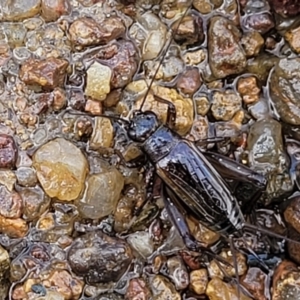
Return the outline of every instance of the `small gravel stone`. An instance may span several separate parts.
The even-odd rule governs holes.
[[[98,231],[85,234],[80,237],[75,239],[68,253],[68,260],[73,272],[85,278],[90,284],[116,282],[122,277],[130,264],[133,257],[130,247],[122,239],[114,238],[108,236],[99,231]]]
[[[189,284],[189,275],[185,266],[182,259],[180,257],[176,256],[168,259],[167,262],[168,275],[169,277],[175,285],[176,290],[182,290],[186,288]]]
[[[195,270],[191,271],[190,276],[190,284],[189,288],[194,292],[199,295],[203,294],[205,293],[208,282],[208,274],[206,269],[198,269],[200,270]]]
[[[149,233],[148,232],[140,231],[141,232],[136,232],[128,236],[127,241],[128,243],[134,251],[136,251],[139,256],[145,259],[150,256],[153,252],[154,248],[154,244]]]
[[[0,6],[3,13],[3,16],[4,20],[11,21],[19,21],[24,19],[29,18],[34,16],[40,12],[40,7],[41,1],[39,0],[26,0],[28,1],[18,0],[11,1],[9,0],[0,0]]]
[[[242,44],[245,51],[247,57],[250,57],[257,56],[261,50],[264,44],[264,40],[260,33],[256,31],[251,31],[244,34],[241,40],[241,44]]]
[[[125,295],[125,300],[150,300],[151,298],[151,294],[149,289],[146,283],[143,279],[140,278],[130,279],[129,285],[127,291]]]
[[[53,21],[57,20],[60,16],[69,14],[71,11],[71,5],[69,0],[42,0],[41,3],[42,17],[43,17],[45,21]]]
[[[15,219],[11,219],[0,216],[0,232],[8,235],[9,237],[14,238],[21,238],[25,236],[28,230],[28,226],[24,220],[20,218]]]
[[[241,106],[241,99],[239,95],[233,91],[231,90],[227,90],[224,92],[214,92],[213,97],[211,109],[212,113],[216,120],[220,120],[227,121],[231,120],[236,112],[240,110]]]
[[[229,75],[238,74],[244,70],[246,66],[246,57],[243,49],[240,44],[241,34],[237,27],[235,26],[233,22],[225,18],[221,17],[211,17],[210,24],[208,34],[208,49],[209,63],[211,70],[213,74],[216,78],[223,78]]]
[[[244,19],[243,23],[244,27],[248,30],[251,30],[259,32],[260,34],[264,34],[271,30],[275,25],[272,15],[268,13],[260,13],[256,14],[251,14]]]
[[[268,288],[269,281],[268,276],[261,269],[254,267],[248,269],[247,274],[244,275],[241,280],[241,284],[253,295],[255,299],[260,300],[265,300],[269,299],[268,296],[269,292],[266,291],[266,288]]]
[[[94,62],[89,68],[87,71],[87,81],[85,91],[86,95],[96,100],[102,101],[105,100],[105,99],[107,95],[110,91],[110,82],[112,74],[112,72],[110,68],[101,64],[97,62]]]
[[[0,188],[0,213],[3,217],[10,218],[18,218],[20,217],[22,213],[23,205],[22,200],[19,194],[15,191],[9,192],[6,188],[6,187],[1,185]]]
[[[186,16],[182,19],[181,19],[173,24],[172,27],[173,32],[175,33],[174,36],[175,41],[181,44],[189,46],[195,45],[197,44],[198,45],[202,43],[204,39],[203,24],[203,22],[199,15],[193,14],[191,15]]]
[[[113,140],[113,127],[110,120],[108,118],[102,117],[96,117],[95,119],[95,123],[90,141],[90,148],[95,150],[104,147],[108,148],[112,146]]]
[[[98,219],[106,216],[112,213],[116,207],[122,190],[124,186],[124,179],[121,173],[115,168],[111,167],[105,169],[100,173],[89,176],[86,183],[86,188],[85,192],[83,196],[80,200],[76,201],[77,206],[80,213],[83,218],[94,219]]]
[[[290,30],[285,33],[285,38],[288,42],[291,47],[295,52],[299,54],[300,52],[300,27],[296,27],[296,28]]]
[[[253,103],[258,101],[260,92],[260,87],[259,89],[256,77],[252,76],[249,77],[241,77],[238,81],[237,85],[237,89],[240,94],[242,97],[242,98],[246,105],[247,104]]]
[[[37,176],[40,183],[47,194],[51,197],[56,197],[61,200],[71,201],[78,197],[84,186],[85,178],[88,171],[88,163],[82,152],[71,143],[62,138],[58,138],[41,146],[35,153],[33,157],[33,165],[37,172]]]
[[[98,115],[102,114],[103,110],[103,106],[101,101],[89,99],[86,102],[84,110],[87,112],[91,113],[93,115]]]
[[[273,288],[272,293],[272,300],[299,299],[300,295],[300,286],[299,282],[300,278],[300,272],[297,266],[293,263],[284,259],[276,268],[274,272],[272,287]]]
[[[51,57],[43,60],[31,59],[25,62],[21,67],[19,75],[21,80],[23,80],[25,84],[30,85],[38,85],[42,87],[47,90],[52,90],[56,87],[63,86],[65,77],[67,66],[68,68],[68,62],[65,60]]]
[[[177,88],[183,92],[185,94],[193,95],[200,87],[202,83],[200,76],[200,74],[198,68],[189,68],[191,69],[187,69],[184,73],[179,76],[177,83]]]
[[[153,298],[153,300],[163,300],[168,299],[177,300],[181,300],[181,296],[180,295],[176,290],[173,284],[166,278],[160,275],[155,275],[151,282],[151,287]]]
[[[36,173],[34,169],[29,167],[21,167],[19,168],[18,168],[15,174],[16,174],[17,180],[19,185],[24,186],[35,186],[37,182],[37,177]]]
[[[206,293],[208,296],[210,300],[250,300],[252,299],[246,296],[242,293],[241,293],[239,298],[238,296],[238,292],[236,287],[227,283],[223,282],[221,279],[217,278],[213,278],[208,284],[206,291]]]
[[[15,184],[17,180],[16,176],[14,172],[10,170],[0,170],[0,184],[5,186],[6,187],[8,191],[12,192],[14,188]]]
[[[0,134],[0,168],[14,168],[16,163],[17,157],[17,148],[16,144],[14,140],[11,136],[4,134]]]

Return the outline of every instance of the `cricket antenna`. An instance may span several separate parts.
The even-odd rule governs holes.
[[[189,4],[185,10],[183,14],[179,19],[179,21],[176,27],[175,28],[174,33],[172,32],[168,42],[167,43],[162,51],[163,51],[163,53],[159,62],[158,66],[155,71],[145,94],[139,110],[140,111],[142,111],[142,109],[145,103],[147,97],[153,84],[155,79],[164,60],[172,43],[173,39],[175,34],[179,28],[183,19],[187,14],[187,13],[191,7],[191,4]]]

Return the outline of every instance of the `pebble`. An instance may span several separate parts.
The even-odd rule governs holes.
[[[280,1],[282,0],[268,0],[268,1],[273,9],[275,10],[275,12],[280,14],[284,17],[292,16],[296,16],[299,14],[300,10],[300,4],[298,1],[292,0]]]
[[[7,170],[3,169],[5,170],[0,170],[0,184],[5,186],[8,190],[8,191],[12,192],[14,188],[15,184],[17,180],[16,176],[14,172],[10,170]]]
[[[27,234],[28,228],[26,221],[20,218],[10,219],[11,218],[6,218],[2,216],[0,216],[0,232],[8,235],[9,237],[14,238],[22,238]]]
[[[127,238],[127,242],[131,247],[138,255],[144,259],[148,258],[153,252],[154,250],[154,244],[149,233],[150,232],[141,231],[140,232],[136,232],[132,234],[130,234]]]
[[[296,125],[300,125],[300,87],[294,83],[300,80],[300,58],[290,58],[292,59],[283,58],[277,63],[271,76],[269,85],[271,98],[274,104],[276,109],[282,120],[290,124]]]
[[[300,295],[300,273],[298,267],[293,263],[284,259],[276,268],[274,272],[272,286],[272,300],[299,299]]]
[[[254,76],[250,76],[248,77],[242,77],[238,80],[237,85],[237,89],[241,96],[245,104],[251,104],[258,101],[260,92],[260,88],[258,87],[258,83],[256,77]]]
[[[218,8],[222,5],[223,1],[224,0],[194,0],[193,3],[194,8],[198,11],[203,14],[207,14],[211,12],[214,9]]]
[[[168,272],[168,276],[172,281],[175,285],[176,290],[182,290],[187,288],[189,284],[189,274],[182,259],[178,256],[174,256],[170,258],[169,258],[166,263]]]
[[[227,283],[223,282],[220,278],[214,278],[209,281],[206,291],[206,295],[207,294],[210,300],[250,300],[252,299],[246,296],[241,292],[240,297],[238,297],[238,292],[236,287]]]
[[[8,169],[12,169],[15,167],[18,153],[17,146],[14,140],[11,136],[4,134],[0,134],[0,168]]]
[[[65,60],[53,57],[51,57],[44,59],[40,60],[36,59],[32,59],[28,60],[21,66],[19,74],[20,78],[25,84],[30,85],[36,85],[40,86],[46,90],[52,90],[57,87],[63,86],[68,65],[68,62]]]
[[[204,41],[203,21],[199,15],[193,13],[190,15],[188,15],[179,20],[172,24],[172,30],[175,34],[174,35],[174,39],[177,43],[188,46],[199,45]]]
[[[212,102],[211,110],[213,115],[216,120],[228,121],[232,119],[236,112],[238,112],[241,108],[241,98],[238,94],[231,90],[227,90],[223,92],[214,92]]]
[[[264,39],[259,32],[255,31],[251,31],[244,34],[241,40],[241,44],[242,44],[245,51],[247,57],[250,57],[257,56],[260,52],[264,44]]]
[[[284,36],[287,41],[288,42],[290,46],[293,50],[294,51],[299,54],[300,52],[300,41],[299,43],[300,35],[300,27],[296,27],[286,32]]]
[[[222,279],[223,279],[224,275],[223,270],[230,276],[234,277],[236,275],[236,271],[234,265],[234,258],[232,253],[231,250],[223,250],[219,255],[227,261],[231,266],[223,264],[224,263],[216,263],[216,260],[212,260],[209,264],[208,269],[209,275],[211,278],[218,277]],[[236,256],[237,268],[239,277],[240,276],[245,274],[247,270],[246,257],[241,253],[236,251],[235,256]],[[223,269],[222,271],[218,266],[221,265]]]
[[[56,21],[57,19],[63,15],[68,15],[71,11],[71,4],[69,0],[42,0],[41,3],[41,14],[44,20],[48,22],[52,21]]]
[[[260,34],[264,34],[271,30],[275,25],[272,15],[269,13],[259,13],[255,14],[251,14],[246,17],[243,21],[243,25],[246,30],[251,30],[259,32]]]
[[[89,144],[90,148],[96,150],[102,147],[108,148],[112,146],[114,135],[113,137],[114,130],[113,132],[113,127],[111,123],[110,119],[103,117],[95,117],[95,123],[93,127],[93,131],[90,140]]]
[[[106,216],[112,213],[115,209],[120,198],[121,192],[124,186],[124,179],[121,173],[114,167],[109,167],[111,168],[103,169],[101,173],[91,175],[87,179],[86,184],[86,188],[83,197],[76,202],[80,214],[83,218],[94,219],[98,219]]]
[[[262,270],[256,267],[253,267],[248,269],[247,274],[246,274],[242,277],[240,281],[243,286],[253,295],[255,299],[260,300],[265,300],[270,299],[270,295],[268,290],[269,286],[269,276],[265,274]]]
[[[6,187],[1,185],[0,188],[0,213],[3,217],[8,218],[17,218],[21,217],[22,212],[23,208],[23,203],[22,199],[19,194],[15,191],[8,191]]]
[[[56,197],[60,200],[69,201],[76,199],[78,197],[84,186],[86,175],[88,171],[88,163],[85,157],[79,149],[73,144],[62,138],[57,138],[40,147],[33,156],[33,165],[37,173],[37,176],[39,181],[47,195],[51,197]]]
[[[198,68],[188,68],[182,75],[181,73],[179,77],[176,84],[177,88],[185,94],[191,95],[195,93],[200,87],[202,83],[200,75]]]
[[[110,68],[97,62],[95,62],[88,68],[87,73],[87,78],[86,83],[85,94],[93,99],[101,101],[105,100],[106,96],[110,93],[110,82],[112,74],[112,72]]]
[[[69,34],[70,40],[73,45],[80,50],[84,47],[94,45],[107,44],[111,41],[121,36],[125,31],[125,27],[120,18],[111,16],[100,23],[90,17],[84,17],[78,18],[70,25],[69,30]]]
[[[151,287],[153,298],[153,300],[163,300],[168,299],[177,300],[181,300],[181,298],[180,294],[176,291],[175,287],[168,279],[161,275],[156,275],[152,278],[150,287]]]
[[[16,171],[15,173],[18,184],[22,186],[35,186],[37,182],[37,177],[36,173],[34,169],[30,167],[19,167]]]
[[[208,48],[209,64],[213,75],[218,79],[223,78],[227,76],[241,73],[245,69],[246,65],[246,57],[243,49],[240,43],[241,35],[239,29],[235,26],[233,22],[227,19],[222,17],[217,16],[210,19],[210,24],[208,34]]]
[[[68,252],[68,260],[73,272],[85,278],[85,280],[91,284],[102,283],[116,282],[123,276],[131,262],[132,258],[133,258],[131,249],[124,240],[107,236],[100,231],[96,231],[87,233],[75,239]]]
[[[28,1],[18,0],[13,1],[7,0],[0,0],[0,6],[2,10],[4,20],[9,21],[19,21],[24,19],[33,17],[40,12],[40,8],[41,0],[26,0]]]
[[[206,269],[197,269],[199,270],[194,270],[190,272],[190,283],[189,288],[198,295],[201,295],[205,293],[206,291],[207,286],[208,282],[208,274]]]
[[[141,278],[135,278],[130,280],[128,288],[125,295],[125,300],[150,300],[151,298],[151,293],[145,281]]]
[[[44,192],[41,187],[37,186],[33,186],[35,187],[24,187],[18,188],[18,191],[23,201],[23,215],[22,217],[27,221],[31,221],[38,218],[39,217],[47,210],[50,204],[50,198],[46,196]]]

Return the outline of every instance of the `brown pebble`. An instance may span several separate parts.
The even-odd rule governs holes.
[[[295,28],[286,32],[285,34],[285,38],[288,42],[290,46],[295,52],[299,54],[300,52],[300,27],[296,27],[298,28]]]
[[[187,69],[183,74],[181,74],[177,82],[177,88],[181,90],[183,93],[188,94],[190,95],[195,93],[200,87],[202,83],[200,76],[200,74],[198,68],[189,68],[191,69]]]
[[[150,300],[151,298],[151,294],[149,289],[146,284],[146,283],[143,279],[139,278],[137,278],[130,280],[129,285],[129,286],[125,295],[125,300]]]
[[[200,295],[205,293],[208,282],[208,277],[207,270],[205,269],[200,269],[198,270],[193,270],[190,274],[190,289],[197,294]]]
[[[102,114],[102,103],[103,102],[99,101],[88,99],[85,106],[85,110],[86,112],[90,112],[93,115],[98,115]]]
[[[237,89],[240,94],[242,97],[243,101],[247,104],[253,103],[259,100],[260,88],[259,89],[256,77],[252,76],[249,77],[241,77],[238,81],[237,85]]]
[[[0,134],[0,168],[14,168],[16,163],[17,155],[17,147],[14,140],[11,136],[4,134]]]
[[[41,3],[42,17],[43,17],[45,21],[53,21],[57,20],[60,16],[69,14],[71,11],[71,5],[69,0],[42,0]]]
[[[240,281],[243,286],[258,300],[266,300],[268,299],[265,293],[265,288],[269,288],[268,283],[268,275],[264,273],[261,269],[254,267],[253,268],[249,268],[248,272],[242,277]]]
[[[242,44],[245,51],[247,57],[251,57],[256,56],[258,55],[261,49],[264,44],[264,40],[260,33],[256,31],[251,31],[244,34],[241,40],[241,44]]]
[[[28,230],[28,226],[24,220],[20,218],[15,219],[11,219],[0,216],[0,232],[8,235],[9,237],[14,238],[20,238],[25,236]]]
[[[262,34],[264,34],[266,33],[274,27],[275,25],[272,15],[268,13],[262,13],[260,14],[254,14],[247,16],[247,17],[244,21],[244,25],[248,30],[251,29],[255,31],[257,31]]]
[[[65,60],[51,57],[43,60],[33,59],[27,60],[21,67],[19,75],[22,81],[23,80],[25,84],[30,85],[38,85],[42,87],[46,90],[52,90],[56,87],[63,86],[66,73],[66,70],[68,66],[68,62]]]

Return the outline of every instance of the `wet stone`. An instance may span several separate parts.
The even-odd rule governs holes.
[[[200,295],[205,293],[208,282],[208,274],[206,269],[199,269],[197,270],[193,270],[190,274],[190,283],[189,288],[198,295]]]
[[[125,87],[129,83],[131,82],[134,75],[137,69],[137,63],[136,59],[137,51],[134,44],[129,41],[121,40],[115,43],[105,46],[97,53],[97,58],[103,61],[106,65],[110,67],[112,71],[112,77],[110,81],[111,87],[116,89]]]
[[[293,58],[291,59],[281,59],[275,67],[274,71],[271,76],[270,85],[270,89],[271,97],[276,109],[280,116],[282,120],[290,124],[296,125],[300,125],[300,89],[299,84],[297,84],[300,80],[300,58]]]
[[[275,10],[275,12],[280,14],[285,17],[292,16],[296,16],[299,14],[300,10],[300,4],[298,0],[288,0],[284,1],[278,0],[268,0],[268,1],[273,9]]]
[[[1,0],[0,2],[0,6],[2,11],[4,20],[11,21],[19,21],[24,19],[29,18],[34,16],[40,12],[40,8],[41,0],[26,0],[28,1],[18,0],[13,1],[7,0]]]
[[[43,190],[38,186],[34,187],[19,188],[18,190],[20,195],[23,201],[23,218],[28,221],[30,221],[36,219],[42,215],[50,205],[50,198],[46,196]]]
[[[71,25],[69,29],[69,33],[71,42],[79,49],[88,46],[95,45],[106,44],[110,41],[121,36],[125,31],[125,27],[120,18],[111,16],[107,18],[100,24],[93,19],[92,18],[84,17],[76,19]]]
[[[177,84],[176,84],[178,89],[182,91],[185,94],[194,94],[200,87],[202,83],[200,75],[198,68],[189,68],[183,74],[182,73],[178,79]]]
[[[243,21],[243,26],[248,30],[253,30],[259,32],[260,34],[264,34],[271,30],[275,25],[273,19],[272,15],[268,13],[259,13],[257,14],[253,14],[246,17]]]
[[[225,265],[221,263],[216,263],[216,260],[212,260],[209,265],[208,270],[209,274],[211,278],[218,277],[222,279],[224,275],[223,271],[219,268],[219,264],[228,275],[234,277],[236,273],[236,271],[234,267],[234,258],[232,252],[229,250],[225,251],[224,249],[219,255],[227,261],[230,265]],[[238,275],[240,276],[245,274],[247,270],[246,258],[242,253],[238,252],[235,254],[236,256]]]
[[[95,123],[93,129],[92,135],[90,141],[90,148],[95,150],[101,148],[99,147],[104,147],[108,148],[112,146],[113,140],[113,127],[110,120],[108,118],[100,117],[96,117],[95,119]]]
[[[183,19],[176,22],[172,25],[172,29],[175,34],[174,33],[174,38],[177,43],[182,44],[188,46],[198,45],[202,43],[204,39],[203,24],[203,22],[199,15],[193,14],[191,15],[185,16]]]
[[[14,168],[16,163],[17,157],[17,148],[16,144],[14,140],[11,136],[4,134],[0,134],[0,168],[10,168],[10,169]]]
[[[37,177],[36,173],[34,169],[30,167],[21,167],[17,169],[15,174],[16,174],[18,184],[22,186],[35,186],[37,182]]]
[[[105,99],[107,95],[110,91],[110,82],[112,74],[112,72],[110,68],[97,62],[94,62],[89,68],[87,71],[87,81],[85,90],[85,94],[96,100],[97,100],[101,101]]]
[[[91,113],[93,115],[98,115],[102,114],[103,110],[103,105],[101,101],[89,99],[86,102],[84,110],[87,112]]]
[[[208,46],[209,64],[213,75],[217,78],[223,78],[229,75],[239,74],[245,69],[246,65],[246,57],[243,49],[240,44],[241,34],[237,27],[234,24],[234,23],[222,17],[212,17],[210,21],[209,29],[208,34]]]
[[[42,0],[41,2],[41,6],[42,16],[45,21],[53,21],[57,20],[60,16],[69,14],[71,11],[71,5],[69,0]]]
[[[130,27],[129,32],[130,37],[136,40],[137,44],[141,51],[143,60],[148,60],[153,59],[157,57],[164,46],[166,41],[167,28],[163,22],[154,14],[150,12],[146,12],[138,18],[138,23]]]
[[[15,191],[8,191],[5,186],[0,185],[0,213],[3,217],[10,218],[18,218],[20,217],[22,213],[23,205],[22,200],[19,194]]]
[[[127,241],[128,243],[131,247],[138,255],[139,256],[145,259],[150,256],[153,252],[154,248],[154,244],[149,233],[148,232],[140,231],[141,232],[136,232],[128,236]]]
[[[0,216],[0,232],[8,235],[9,237],[14,238],[20,238],[24,237],[27,233],[28,229],[28,225],[27,224],[23,219],[19,218],[13,219],[7,218]]]
[[[299,233],[300,233],[300,197],[294,197],[287,207],[284,212],[284,218],[286,222],[290,225]]]
[[[211,12],[212,10],[217,8],[221,6],[223,2],[223,0],[194,0],[193,3],[194,8],[199,11],[199,12],[203,14],[207,14]]]
[[[238,81],[237,85],[237,89],[241,96],[245,104],[248,104],[253,103],[258,101],[260,92],[260,88],[258,87],[258,83],[256,77],[252,76],[250,77],[241,77]]]
[[[189,275],[183,261],[180,257],[176,256],[168,259],[166,265],[167,265],[168,273],[169,278],[170,278],[175,285],[176,290],[182,290],[186,288],[189,284]]]
[[[68,68],[68,62],[65,60],[51,57],[46,59],[41,60],[33,59],[26,61],[21,67],[19,75],[21,80],[28,85],[36,85],[40,86],[46,90],[52,90],[56,87],[62,86],[64,82],[67,66]]]
[[[274,272],[272,287],[273,288],[272,295],[272,300],[296,299],[300,298],[300,286],[299,282],[300,278],[300,272],[297,266],[293,263],[284,259],[277,267]]]
[[[298,28],[295,28],[286,32],[285,35],[285,39],[286,39],[293,50],[294,51],[299,54],[300,52],[300,27],[296,27]]]
[[[76,201],[77,206],[81,216],[84,218],[93,219],[98,219],[106,216],[112,213],[116,207],[117,203],[120,198],[121,192],[124,186],[124,179],[121,173],[115,168],[111,167],[112,168],[104,168],[101,173],[91,175],[87,180],[86,184],[86,188],[83,196],[80,200]]]
[[[266,293],[266,289],[268,286],[268,275],[265,274],[261,269],[254,267],[248,269],[247,274],[246,274],[242,277],[240,281],[243,286],[253,295],[255,299],[260,300],[267,300],[268,293]]]
[[[106,235],[99,231],[95,232],[91,232],[83,235],[74,241],[68,253],[68,261],[72,269],[72,271],[78,275],[83,276],[90,284],[101,283],[117,282],[126,271],[133,257],[130,247],[124,242],[126,241],[117,238],[113,238]]]
[[[0,170],[0,184],[4,186],[8,189],[8,191],[12,192],[14,188],[15,184],[17,180],[16,176],[14,172],[10,170]]]
[[[261,50],[264,44],[264,40],[260,33],[256,31],[251,31],[244,34],[241,40],[241,44],[242,44],[245,51],[247,57],[250,57],[257,56]]]
[[[15,48],[23,46],[27,31],[24,27],[22,23],[3,23],[3,30],[7,38],[8,44],[11,46],[9,47]]]
[[[176,290],[173,284],[166,278],[160,275],[155,275],[153,279],[151,281],[151,287],[153,298],[153,300],[163,300],[168,299],[177,300],[181,300],[181,296],[180,295]]]
[[[231,90],[227,90],[224,92],[214,92],[213,97],[211,109],[213,115],[216,120],[228,121],[232,119],[235,113],[241,109],[241,99],[239,95],[233,91]]]
[[[35,153],[33,157],[33,165],[36,170],[38,179],[48,196],[52,197],[56,197],[61,200],[69,201],[77,198],[84,187],[85,178],[88,171],[88,164],[85,157],[79,149],[71,143],[62,138],[57,138],[41,146]]]
[[[208,284],[206,291],[206,293],[208,296],[210,300],[251,300],[251,298],[247,297],[242,292],[239,298],[238,296],[238,292],[236,287],[227,283],[223,282],[221,279],[217,278],[213,278]]]
[[[150,300],[151,298],[151,294],[149,289],[146,283],[143,279],[139,278],[135,278],[130,280],[128,288],[125,295],[125,300]]]

